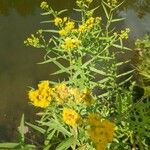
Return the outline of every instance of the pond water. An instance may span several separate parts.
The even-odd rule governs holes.
[[[17,126],[20,120],[22,114],[24,113],[27,121],[32,121],[35,116],[36,109],[29,105],[28,104],[27,96],[28,86],[35,87],[40,80],[54,80],[57,78],[48,74],[52,73],[56,67],[51,64],[43,65],[37,65],[37,61],[38,62],[42,61],[44,53],[42,51],[29,47],[24,47],[23,41],[32,33],[41,28],[40,21],[42,21],[42,17],[40,15],[41,10],[39,8],[40,2],[43,0],[0,0],[0,142],[8,140],[12,140],[16,137]],[[117,15],[122,17],[126,17],[126,20],[122,22],[121,27],[129,27],[131,30],[130,37],[127,43],[129,47],[133,47],[133,44],[136,38],[140,38],[145,34],[150,32],[150,0],[126,0],[122,8],[118,10]],[[48,2],[53,8],[58,10],[66,8],[70,9],[69,10],[69,15],[73,16],[77,15],[70,10],[75,6],[75,0],[49,0]],[[94,3],[96,5],[101,2],[98,0]]]

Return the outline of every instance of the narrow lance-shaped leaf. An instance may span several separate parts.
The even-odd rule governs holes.
[[[115,47],[121,49],[130,50],[131,52],[131,49],[126,47],[115,44],[112,45]]]
[[[0,143],[0,148],[1,148],[5,149],[3,148],[7,149],[5,148],[10,149],[14,149],[18,147],[19,145],[19,143]]]
[[[58,33],[58,30],[42,30],[43,32],[52,33]]]
[[[56,147],[56,150],[66,150],[70,147],[72,146],[70,145],[73,145],[75,141],[75,140],[74,136],[72,136],[66,139],[62,142]]]
[[[31,127],[37,131],[38,131],[43,134],[46,132],[45,129],[42,128],[36,125],[34,125],[30,123],[26,122],[27,125]]]
[[[124,73],[122,73],[118,75],[117,74],[117,78],[130,74],[134,71],[134,69],[129,71],[128,71]]]
[[[23,113],[21,120],[20,125],[18,129],[20,133],[21,137],[21,141],[24,142],[24,135],[25,131],[24,120],[24,115]]]
[[[58,15],[59,15],[69,10],[65,9],[60,11],[59,10]]]
[[[106,15],[107,19],[109,19],[109,16],[106,8],[103,3],[102,6]]]
[[[111,22],[117,22],[125,20],[125,18],[119,18],[115,19],[112,19]]]
[[[101,75],[107,76],[109,75],[105,72],[101,70],[95,69],[97,68],[90,67],[90,70]]]

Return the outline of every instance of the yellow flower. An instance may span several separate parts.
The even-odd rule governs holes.
[[[82,33],[86,31],[87,29],[87,25],[85,24],[83,24],[79,26],[78,31]]]
[[[67,23],[65,25],[65,27],[60,30],[59,31],[60,36],[65,36],[70,32],[73,30],[74,30],[74,25],[75,27],[74,23],[75,24],[74,22],[70,21],[67,22],[65,21],[67,21],[67,17],[64,17],[63,22],[65,22]]]
[[[50,7],[49,6],[46,1],[43,1],[40,6],[42,8],[40,9],[46,10]]]
[[[66,17],[65,17],[63,18],[63,22],[65,22],[69,19]]]
[[[112,7],[113,7],[117,6],[118,0],[107,0],[107,4]]]
[[[95,126],[99,126],[100,120],[99,116],[96,114],[91,113],[90,115],[89,113],[88,119],[89,120],[87,120],[89,125]]]
[[[75,110],[67,108],[64,108],[63,113],[63,119],[65,123],[71,126],[77,126],[80,122],[81,119],[80,116]]]
[[[58,25],[62,24],[63,21],[62,20],[60,17],[56,17],[54,20],[55,27],[56,26],[60,26]]]
[[[91,17],[86,21],[86,24],[87,26],[94,23],[94,19],[95,18]]]
[[[72,94],[73,100],[74,101],[77,103],[80,103],[81,102],[80,93],[79,89],[77,88],[71,88],[70,91],[71,96]]]
[[[101,17],[96,17],[95,19],[96,23],[100,23],[102,19]]]
[[[44,81],[39,84],[38,85],[38,89],[36,90],[30,90],[28,94],[30,100],[34,106],[44,108],[48,107],[49,105],[52,100],[52,96],[53,92],[51,88],[49,87],[49,83],[48,81]]]
[[[124,29],[126,30],[121,30],[120,38],[123,39],[128,39],[128,35],[130,31],[130,29],[128,28]]]
[[[65,40],[63,45],[61,45],[62,48],[66,50],[70,50],[74,48],[78,47],[81,41],[76,38],[74,39],[69,37],[68,36]]]
[[[59,30],[60,37],[61,36],[66,36],[67,35],[67,31],[64,29],[63,29]]]
[[[99,143],[97,144],[96,145],[96,150],[106,150],[106,145],[104,144]]]
[[[87,89],[89,88],[85,88],[82,93],[80,97],[80,101],[82,101],[86,103],[87,105],[91,105],[92,103],[92,99],[91,92]]]
[[[62,104],[67,101],[70,93],[69,94],[69,89],[66,84],[62,83],[58,84],[56,84],[54,88],[55,96],[55,98],[58,103],[58,104]]]
[[[72,21],[68,21],[66,24],[65,29],[66,30],[69,32],[70,31],[73,29],[74,29],[75,25],[76,24]]]
[[[40,43],[39,38],[35,37],[32,33],[30,38],[26,38],[28,39],[25,41],[24,40],[24,45],[25,43],[28,47],[29,45],[35,47],[40,47]]]
[[[97,145],[103,145],[103,146],[107,145],[107,143],[111,142],[113,140],[113,136],[114,132],[115,124],[111,122],[108,120],[104,120],[100,119],[98,115],[96,114],[90,114],[88,118],[88,123],[90,126],[87,131],[92,142]]]

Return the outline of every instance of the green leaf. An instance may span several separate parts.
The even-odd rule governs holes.
[[[69,10],[65,9],[60,11],[59,10],[58,15],[59,15]]]
[[[0,143],[0,148],[5,148],[9,149],[16,148],[19,146],[19,143]]]
[[[56,147],[56,150],[68,150],[69,146],[70,148],[71,146],[75,141],[75,140],[74,136],[72,136],[66,139],[62,142]]]
[[[50,140],[51,140],[54,135],[56,131],[55,129],[53,130],[47,135],[47,139]]]
[[[25,130],[24,119],[24,115],[23,113],[21,120],[19,128],[19,134],[20,132],[22,142],[24,142],[24,136]]]
[[[64,134],[65,135],[71,136],[70,135],[72,134],[70,132],[63,127],[63,125],[56,121],[54,121],[50,123],[49,127],[58,131]]]
[[[37,131],[38,131],[43,134],[46,132],[45,129],[44,129],[40,127],[27,122],[26,123],[27,125],[31,127]]]
[[[107,97],[109,94],[109,92],[105,92],[107,93],[104,93],[98,96],[100,98]]]
[[[125,80],[123,80],[120,84],[119,82],[119,86],[120,86],[131,80],[131,78],[134,76],[131,75],[130,77]]]
[[[115,47],[121,49],[130,50],[131,52],[131,49],[120,45],[114,44],[112,45]]]
[[[74,8],[72,9],[78,12],[79,12],[83,11],[80,9],[76,9]]]
[[[109,16],[106,8],[102,2],[102,6],[106,15],[107,19],[109,19]]]
[[[119,6],[118,4],[114,9],[113,7],[113,11],[119,7],[125,2],[123,0],[120,4],[119,2]]]
[[[51,23],[55,21],[51,20],[48,20],[50,21],[43,21],[39,23]]]
[[[125,61],[123,61],[116,64],[117,67],[128,63],[131,61],[129,60]]]
[[[43,14],[43,16],[52,14],[52,10],[48,12],[41,13],[42,16]]]
[[[117,78],[130,74],[134,71],[134,69],[129,71],[128,71],[124,73],[122,73],[118,75],[117,74]]]
[[[32,150],[34,149],[35,150],[36,148],[36,146],[34,145],[28,144],[27,143],[26,148],[29,148]],[[28,150],[29,149],[27,149],[27,150]]]
[[[104,72],[104,71],[96,69],[97,68],[90,67],[90,70],[101,75],[107,76],[109,75]]]
[[[112,19],[111,22],[116,22],[121,21],[126,19],[124,18],[119,18],[117,19]]]
[[[43,32],[52,33],[58,33],[58,30],[42,30]]]
[[[39,64],[45,64],[50,63],[57,60],[58,59],[62,57],[58,57],[56,58],[49,58],[49,59],[42,62],[36,63]]]

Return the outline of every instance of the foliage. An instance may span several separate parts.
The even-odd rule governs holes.
[[[124,20],[124,18],[114,18],[115,12],[122,3],[119,3],[115,0],[102,1],[102,7],[105,13],[105,19],[95,15],[95,11],[100,7],[92,8],[91,7],[92,0],[76,0],[77,9],[76,7],[73,12],[80,14],[79,20],[77,20],[61,14],[68,10],[63,10],[59,12],[55,11],[45,2],[41,2],[41,8],[45,11],[41,14],[45,16],[50,15],[51,20],[41,22],[44,23],[49,23],[55,26],[55,29],[41,29],[34,35],[32,34],[25,42],[26,45],[44,49],[46,52],[44,59],[45,60],[39,64],[54,63],[59,69],[51,75],[66,74],[66,80],[57,82],[49,81],[42,81],[39,83],[37,88],[33,88],[28,92],[29,99],[31,104],[42,109],[39,115],[42,117],[34,123],[36,124],[26,123],[27,125],[43,135],[42,137],[44,141],[42,146],[43,150],[53,149],[60,150],[65,150],[69,149],[76,150],[98,150],[111,149],[113,150],[138,148],[142,149],[147,148],[147,143],[145,143],[145,139],[149,139],[145,130],[149,129],[149,120],[146,115],[148,105],[142,102],[134,104],[133,99],[133,91],[135,83],[131,81],[132,75],[134,71],[133,69],[121,72],[118,70],[123,66],[128,64],[131,60],[118,60],[118,55],[124,56],[129,49],[123,45],[123,40],[129,39],[128,38],[129,29],[123,29],[119,32],[116,32],[115,28],[112,28],[111,24]],[[131,83],[129,87],[125,87],[127,83]],[[140,117],[144,120],[142,122],[138,121]],[[136,114],[137,110],[140,114],[138,117]]]

